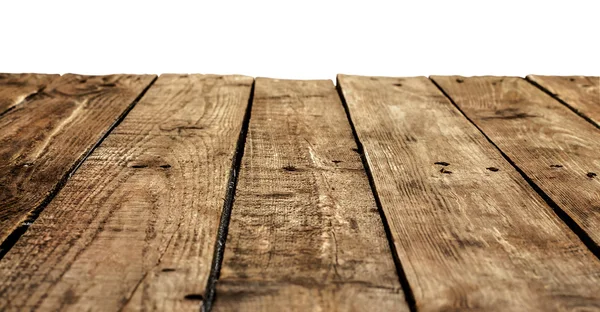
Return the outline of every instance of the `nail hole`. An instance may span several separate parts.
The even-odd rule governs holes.
[[[172,268],[164,268],[160,271],[165,272],[173,272],[177,270],[173,268]]]
[[[114,83],[105,83],[100,86],[107,87],[114,87],[117,85]]]
[[[203,296],[200,294],[189,294],[185,296],[184,299],[189,300],[203,300]]]
[[[490,171],[495,172],[499,171],[499,169],[494,167],[487,167],[486,169]]]
[[[163,165],[160,165],[160,167],[166,169],[171,168],[171,165],[167,164]]]
[[[552,168],[562,168],[563,166],[559,164],[554,164],[549,166]]]
[[[357,148],[352,148],[352,152],[353,150],[354,152],[359,153],[359,149]]]
[[[452,171],[447,170],[444,168],[443,167],[440,171],[441,173],[448,174],[452,174]]]
[[[288,171],[295,171],[297,170],[296,167],[289,165],[282,168],[285,170]]]
[[[589,178],[593,178],[597,176],[597,174],[593,172],[589,172],[585,175]]]
[[[343,162],[340,160],[332,160],[333,163],[337,164]]]
[[[86,83],[87,81],[87,79],[82,79],[78,81],[80,82],[78,83]]]
[[[396,83],[392,85],[399,87],[400,87],[404,86],[400,83]]]
[[[132,165],[131,168],[146,168],[149,166],[145,165]]]
[[[464,82],[464,80],[459,78],[455,80],[457,81],[455,82],[462,83]]]
[[[445,166],[451,165],[449,163],[442,161],[438,161],[440,162],[436,162],[433,164]]]
[[[576,80],[574,78],[570,78],[569,81],[573,82]]]

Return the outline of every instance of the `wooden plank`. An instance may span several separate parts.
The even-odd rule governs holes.
[[[257,79],[249,129],[230,225],[214,310],[222,311],[367,311],[376,306],[378,311],[408,311],[406,306],[382,223],[343,108],[331,81],[301,81],[266,79]]]
[[[42,92],[23,105],[18,106],[0,118],[0,243],[36,210],[64,180],[67,176],[128,108],[136,98],[152,80],[153,76],[126,76],[122,75],[104,76],[82,76],[69,74],[56,79]]]
[[[253,78],[240,76],[162,75],[123,121],[86,160],[62,190],[0,263],[0,309],[29,310],[115,311],[122,310],[198,311],[210,269],[214,245],[233,156],[243,121]]]
[[[436,77],[434,78],[471,120],[486,133],[489,138],[546,194],[593,240],[591,248],[597,253],[600,242],[600,182],[595,174],[600,174],[600,131],[551,97],[521,78],[513,77]]]
[[[31,74],[0,74],[0,115],[17,105],[25,101],[29,97],[41,91],[48,84],[53,80],[59,77],[59,75]]]
[[[543,88],[565,103],[577,112],[600,127],[600,77],[568,76],[549,76],[529,75],[527,78]]]
[[[416,301],[418,311],[467,310],[494,311],[549,311],[597,307],[600,300],[600,262],[554,213],[520,175],[466,118],[443,95],[426,77],[406,78],[360,77],[340,75],[339,81],[374,181],[375,188],[388,221],[399,258]]]

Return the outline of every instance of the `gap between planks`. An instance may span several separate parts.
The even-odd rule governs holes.
[[[39,217],[39,219],[17,243],[1,264],[9,263],[0,268],[3,269],[18,266],[26,267],[30,263],[18,260],[18,255],[35,254],[35,253],[21,250],[29,248],[26,238],[34,241],[39,238],[33,230],[56,221],[58,230],[50,230],[56,234],[61,234],[64,240],[68,240],[65,236],[71,237],[71,242],[75,238],[79,243],[81,235],[88,233],[91,240],[84,246],[76,246],[54,240],[53,244],[73,250],[76,254],[74,258],[70,257],[64,261],[58,259],[57,262],[68,263],[62,274],[69,270],[76,276],[82,271],[77,269],[90,264],[89,269],[85,274],[89,276],[95,272],[100,275],[105,275],[99,284],[95,284],[88,278],[81,278],[61,279],[52,286],[55,294],[60,294],[61,290],[55,288],[64,288],[74,284],[82,287],[75,287],[64,293],[70,297],[66,301],[58,302],[63,307],[68,306],[73,307],[77,304],[94,304],[97,308],[110,306],[124,308],[127,303],[131,302],[125,310],[140,308],[139,304],[152,305],[151,298],[161,303],[191,307],[194,311],[200,309],[200,301],[203,297],[206,283],[212,260],[213,251],[209,249],[214,245],[223,203],[223,198],[219,194],[227,189],[228,172],[231,168],[230,163],[234,157],[236,139],[239,135],[247,107],[246,103],[251,89],[252,80],[247,77],[237,76],[225,79],[221,76],[205,76],[195,75],[193,81],[186,81],[187,75],[167,75],[166,81],[172,80],[185,81],[179,87],[173,88],[168,84],[164,83],[160,86],[162,75],[123,122],[116,127],[98,149],[91,155],[78,172],[66,185]],[[155,196],[152,188],[146,192],[147,188],[143,190],[141,195],[129,192],[115,192],[114,189],[123,185],[126,190],[129,177],[135,177],[139,179],[132,179],[130,185],[137,186],[136,181],[143,181],[145,177],[155,176],[160,179],[167,178],[177,174],[175,178],[184,177],[186,172],[198,172],[189,168],[198,164],[205,171],[214,169],[219,174],[209,175],[209,179],[213,176],[219,186],[214,195],[215,209],[210,211],[211,205],[202,200],[187,199],[195,208],[204,209],[207,213],[201,213],[195,214],[195,209],[183,209],[189,212],[185,215],[191,218],[184,218],[182,213],[178,213],[172,218],[183,218],[178,222],[174,222],[167,210],[162,216],[157,216],[151,211],[147,214],[141,214],[151,219],[148,224],[151,232],[144,231],[144,224],[137,226],[144,218],[136,216],[142,212],[138,210],[134,218],[113,218],[113,220],[122,219],[130,221],[130,231],[124,232],[120,225],[128,225],[110,222],[111,215],[116,212],[128,213],[120,207],[123,205],[135,208],[166,206],[159,203],[155,205],[161,198]],[[122,195],[125,202],[118,200],[111,203],[97,196],[86,197],[77,195],[78,186],[85,190],[98,186],[102,188],[105,183],[87,182],[95,180],[98,170],[106,172],[105,168],[115,168],[120,171],[123,166],[128,167],[125,180],[108,178],[109,182],[114,181],[108,192],[108,197],[115,193],[115,199]],[[152,263],[153,259],[148,260],[150,264],[149,269],[156,272],[174,272],[178,270],[187,274],[171,273],[150,274],[143,272],[143,276],[139,274],[141,280],[137,282],[124,270],[118,270],[118,266],[137,269],[135,262],[136,258],[127,259],[123,255],[131,252],[147,250],[135,249],[137,247],[141,248],[149,244],[153,245],[148,248],[153,251],[158,244],[159,252],[150,252],[150,256],[157,258],[156,263]],[[184,148],[189,147],[196,150],[204,145],[204,139],[216,136],[221,139],[215,141],[214,148],[210,149],[210,157],[218,158],[224,162],[210,162],[208,166],[201,165],[207,162],[201,153],[192,153]],[[100,233],[104,233],[104,239],[100,237],[98,241],[105,240],[111,237],[131,238],[133,244],[110,246],[94,251],[96,245],[91,244]],[[77,215],[82,210],[87,212],[82,214],[87,217],[82,224],[91,219],[90,225],[71,231],[69,224],[76,220],[61,220],[62,218],[53,218],[52,213],[63,213],[70,216]],[[210,237],[207,236],[207,232],[202,226],[186,224],[189,229],[189,234],[179,232],[184,220],[198,220],[197,217],[210,216],[212,211],[212,216],[217,216],[217,220],[210,220]],[[169,188],[185,191],[187,186],[191,186],[190,196],[201,196],[204,192],[198,190],[197,185],[207,188],[203,179],[195,182],[189,179],[179,179],[184,185],[175,185],[177,181],[173,182]],[[21,303],[13,300],[13,306],[25,305],[32,303],[37,305],[42,303],[51,306],[58,303],[54,299],[61,296],[53,296],[42,290],[37,294],[43,294],[39,300],[28,298],[20,298]],[[170,170],[171,164],[164,164],[171,153],[168,148],[173,148],[185,155],[184,159]],[[101,259],[105,254],[110,254],[117,266],[117,270],[111,267],[110,261],[96,260],[92,257],[80,256],[85,252],[91,255],[99,255]],[[133,158],[126,158],[119,151],[122,146],[125,151],[138,151],[130,155]],[[104,289],[96,294],[88,290],[97,285],[104,285]],[[179,142],[179,135],[194,144],[182,146]],[[133,148],[129,144],[131,137],[143,142]],[[145,297],[150,286],[157,286],[153,290],[157,296]],[[224,127],[229,128],[236,127],[235,132],[227,133],[215,128]],[[159,224],[165,231],[154,231],[154,223],[160,217]],[[77,200],[82,199],[79,203],[69,200],[69,194],[76,194]],[[52,253],[56,248],[48,247],[39,254]],[[34,276],[43,276],[44,272],[36,267]],[[73,204],[75,209],[62,209],[65,205],[60,203]],[[189,247],[182,248],[180,242],[192,241]],[[212,123],[213,127],[206,127],[215,117],[224,118]],[[142,256],[142,269],[147,269],[143,262],[150,257]],[[29,283],[33,293],[37,284],[30,281]],[[7,301],[0,300],[0,305],[4,303],[8,304],[12,301],[7,295]],[[12,274],[19,275],[20,270],[6,270]],[[146,153],[147,149],[159,146],[158,150]],[[194,275],[200,268],[202,273],[201,279]],[[196,135],[200,129],[205,129],[207,135],[202,134]],[[155,174],[151,167],[159,167],[159,173]],[[125,287],[127,292],[123,297],[118,297]],[[156,298],[166,298],[169,294],[173,300],[161,300]],[[196,242],[206,236],[205,244]],[[86,298],[82,299],[80,292],[86,292]],[[166,278],[170,282],[159,281],[159,278]],[[242,101],[234,101],[241,96],[245,97]],[[189,235],[177,242],[181,235]],[[167,145],[165,150],[160,149],[160,145]],[[160,108],[167,106],[170,110],[160,110]],[[93,229],[95,224],[99,227],[95,233]],[[147,244],[145,235],[151,235]],[[163,113],[155,116],[156,109]],[[23,278],[12,278],[13,281],[23,280]],[[23,283],[17,283],[16,288],[22,287]],[[158,240],[153,238],[155,233],[159,236]],[[175,281],[178,279],[188,279],[188,281]],[[174,209],[173,212],[181,212],[181,209]],[[42,237],[42,246],[47,241]],[[113,282],[114,287],[110,287],[111,277]],[[236,88],[226,92],[225,88]],[[42,229],[36,233],[44,235]],[[170,285],[174,286],[178,289],[169,289]],[[137,270],[132,270],[131,274],[135,275]],[[106,226],[111,231],[103,231]],[[184,256],[180,255],[179,251],[187,254]],[[161,293],[161,286],[166,290]],[[169,159],[169,161],[177,161],[178,159]],[[108,176],[113,173],[109,169]],[[59,283],[61,287],[53,287]],[[106,181],[103,177],[99,182]],[[95,217],[101,212],[100,218]],[[40,259],[49,258],[37,256]],[[204,80],[208,81],[204,87]],[[109,163],[107,167],[102,163]],[[192,264],[187,266],[186,261]],[[225,97],[219,96],[226,93]],[[177,130],[177,135],[172,131]],[[197,102],[201,105],[193,105]],[[161,183],[149,183],[157,185]],[[168,233],[171,229],[174,233]],[[136,245],[136,237],[139,244]],[[173,238],[174,244],[170,244]],[[215,189],[211,184],[210,188]],[[17,250],[20,246],[23,249]],[[230,122],[232,117],[234,122]],[[118,153],[117,157],[112,157]],[[217,163],[213,167],[212,163]],[[87,214],[88,210],[92,214]],[[162,265],[162,270],[158,265]],[[187,289],[184,285],[188,285]],[[122,298],[126,299],[126,303]]]
[[[553,211],[569,228],[581,241],[593,255],[600,259],[600,247],[584,229],[563,209],[530,178],[494,141],[471,119],[455,101],[435,80],[429,77],[429,79],[463,116],[485,137],[488,142],[498,150],[503,157],[507,160],[538,195],[551,207]],[[594,121],[586,116],[582,113],[558,98],[553,94],[537,83],[527,78],[518,77],[523,79],[550,96],[596,127],[599,127]]]
[[[88,151],[85,155],[68,170],[65,173],[54,187],[40,204],[33,210],[29,214],[26,220],[12,231],[0,245],[0,262],[10,250],[27,230],[35,221],[41,213],[55,197],[65,185],[70,177],[71,177],[96,149],[110,134],[114,128],[118,126],[152,86],[158,77],[156,75],[142,91],[125,109],[112,125],[111,124],[103,135],[100,138]],[[45,86],[36,92],[31,94],[24,100],[8,109],[5,113],[10,111],[19,105],[28,101],[29,101],[37,96],[44,90]]]
[[[252,85],[243,121],[233,158],[229,177],[220,221],[214,249],[214,254],[205,293],[205,297],[201,307],[201,311],[206,312],[210,311],[214,302],[216,291],[216,286],[220,272],[228,233],[228,229],[235,200],[235,194],[242,160],[244,153],[247,134],[251,115],[251,111],[254,94],[256,80],[254,78]]]
[[[327,310],[356,308],[363,309],[374,304],[398,310],[408,310],[380,216],[358,152],[357,145],[338,94],[331,81],[303,81],[268,79],[257,79],[244,160],[243,158],[223,264],[216,290],[217,294],[213,310],[257,309],[262,310],[323,308]]]
[[[389,193],[398,190],[398,187],[408,188],[410,185],[398,186],[394,180],[398,180],[389,175],[392,170],[400,172],[401,170],[409,171],[403,167],[403,163],[406,163],[406,157],[392,164],[386,162],[386,158],[391,155],[398,155],[397,150],[386,150],[380,153],[374,152],[382,141],[389,143],[388,140],[396,145],[396,142],[404,142],[408,149],[412,149],[412,152],[418,152],[413,154],[417,163],[421,163],[422,160],[418,160],[421,157],[432,156],[420,154],[417,147],[410,147],[421,141],[420,139],[431,133],[428,126],[436,129],[435,125],[442,126],[444,123],[451,123],[454,120],[457,131],[467,131],[469,127],[467,125],[472,126],[465,120],[463,114],[452,113],[452,109],[449,108],[454,106],[450,102],[447,103],[449,106],[445,114],[439,114],[432,117],[441,117],[439,124],[436,121],[429,121],[424,127],[419,140],[411,137],[399,138],[400,133],[394,131],[385,131],[385,129],[379,129],[382,124],[377,122],[367,122],[373,117],[369,115],[375,113],[376,115],[380,113],[384,121],[387,121],[388,125],[397,125],[404,118],[414,118],[416,116],[426,117],[434,114],[432,113],[428,115],[425,113],[418,112],[420,106],[411,108],[412,105],[405,103],[406,107],[415,111],[412,116],[406,116],[400,112],[399,102],[394,102],[394,96],[399,93],[391,85],[402,87],[404,85],[393,80],[393,78],[382,78],[385,82],[381,82],[381,86],[389,86],[390,90],[388,97],[380,97],[373,95],[374,100],[365,100],[370,98],[372,93],[368,93],[374,91],[375,87],[380,87],[379,82],[373,82],[373,87],[370,89],[363,85],[359,87],[360,82],[365,83],[369,82],[368,77],[342,76],[345,79],[342,81],[344,94],[350,97],[346,99],[351,106],[350,109],[352,113],[358,112],[358,117],[362,115],[362,120],[358,118],[357,130],[361,136],[360,139],[366,140],[366,143],[371,143],[366,145],[365,157],[374,162],[376,171],[373,173],[377,183],[377,186],[384,185],[384,191],[376,193],[381,196],[386,213],[393,210],[390,207],[395,206],[397,208],[397,212],[402,212],[401,214],[391,214],[390,226],[394,226],[395,243],[406,248],[404,256],[400,258],[403,260],[408,260],[408,263],[404,263],[407,269],[407,274],[411,274],[409,279],[414,286],[413,291],[418,298],[418,309],[437,309],[452,306],[454,309],[458,303],[458,307],[479,307],[487,306],[490,308],[495,307],[504,310],[508,299],[515,306],[531,301],[523,306],[536,307],[541,309],[553,305],[542,298],[547,296],[554,299],[553,302],[568,304],[570,300],[565,295],[565,299],[551,292],[537,292],[538,290],[533,285],[546,279],[549,281],[554,276],[563,276],[566,281],[581,283],[584,279],[586,282],[593,282],[593,277],[595,274],[591,273],[590,279],[584,278],[582,281],[577,281],[577,278],[569,278],[568,275],[561,274],[560,271],[554,271],[553,264],[546,264],[544,257],[552,257],[561,253],[560,249],[558,251],[549,252],[546,256],[542,248],[552,238],[560,239],[565,233],[567,237],[559,243],[575,244],[574,247],[568,247],[572,245],[563,246],[584,255],[587,252],[591,257],[587,259],[597,260],[596,257],[592,256],[587,247],[584,247],[579,238],[576,237],[560,218],[550,217],[556,215],[553,212],[545,212],[546,209],[537,209],[542,207],[542,198],[536,196],[528,196],[527,199],[517,200],[517,204],[527,204],[527,206],[532,208],[529,214],[536,217],[545,217],[538,222],[533,222],[536,228],[540,229],[546,225],[545,221],[550,221],[549,224],[560,229],[560,232],[555,232],[556,234],[547,231],[544,232],[550,234],[550,238],[540,236],[534,232],[529,233],[533,236],[529,244],[529,238],[526,240],[527,244],[524,244],[523,247],[533,247],[533,249],[526,248],[522,250],[528,255],[530,261],[505,266],[505,262],[501,260],[506,257],[519,256],[519,251],[505,250],[503,248],[498,249],[498,252],[493,253],[494,250],[486,250],[486,254],[491,251],[492,253],[483,257],[491,261],[484,264],[472,262],[473,267],[456,266],[454,264],[457,263],[459,264],[465,260],[453,260],[440,254],[439,261],[430,264],[434,264],[432,267],[427,267],[428,260],[423,262],[417,260],[427,260],[430,259],[431,253],[437,254],[443,252],[445,256],[446,252],[445,249],[440,249],[439,244],[433,244],[432,248],[434,248],[430,253],[422,251],[422,248],[432,244],[430,236],[425,236],[427,239],[423,239],[422,244],[419,244],[417,239],[417,244],[406,242],[406,236],[403,229],[409,224],[403,224],[404,222],[422,221],[421,217],[412,218],[413,214],[419,214],[413,212],[414,209],[405,209],[410,207],[404,207],[406,205],[410,206],[411,193],[407,190],[407,194],[404,199],[410,199],[404,203],[401,196],[395,197]],[[472,258],[477,259],[480,254],[478,251],[485,246],[487,241],[502,247],[504,240],[498,241],[498,237],[508,239],[510,243],[520,242],[518,238],[510,235],[513,224],[510,219],[515,217],[509,217],[508,219],[500,220],[491,225],[499,226],[500,231],[505,231],[503,235],[495,227],[490,231],[484,230],[479,234],[486,235],[490,238],[483,241],[483,246],[480,239],[469,240],[471,234],[467,233],[464,237],[468,238],[463,241],[458,238],[447,238],[442,234],[449,233],[452,234],[453,225],[450,225],[450,230],[444,229],[439,236],[440,243],[448,242],[448,249],[454,245],[455,240],[458,240],[458,248],[460,248],[460,254],[465,255],[466,260],[469,256],[476,256]],[[467,156],[467,165],[472,166],[476,160],[506,162],[507,173],[504,173],[505,176],[498,176],[498,181],[508,181],[507,187],[519,186],[523,195],[535,194],[538,195],[534,190],[529,189],[529,186],[526,181],[520,180],[520,175],[510,173],[509,167],[514,170],[514,168],[498,151],[497,148],[490,147],[486,148],[485,144],[487,141],[478,139],[479,145],[474,145],[476,152],[480,150],[489,154],[481,154],[486,157],[472,157],[468,155],[459,155],[459,156]],[[506,284],[504,277],[498,274],[479,275],[483,280],[469,280],[470,272],[477,275],[487,271],[481,271],[485,266],[491,265],[501,270],[496,272],[503,272],[503,274],[520,276],[519,272],[524,268],[539,268],[540,270],[535,276],[524,276],[523,278],[518,278],[518,282],[522,282],[522,286],[515,281],[515,284],[503,289],[502,284]],[[427,108],[425,104],[430,103],[431,105],[442,102],[442,97],[445,101],[448,101],[447,97],[440,93],[438,97],[433,90],[439,91],[433,84],[428,88],[430,93],[413,98],[417,103],[416,104],[423,103],[424,108]],[[403,100],[409,100],[409,96],[415,93],[415,89],[419,91],[426,87],[424,81],[428,81],[423,76],[419,85],[416,78],[408,82],[406,86],[413,89],[408,89],[403,97],[400,97],[397,101]],[[460,204],[455,204],[461,201],[432,201],[430,205],[444,207],[449,206],[449,216],[453,216],[455,209],[460,209]],[[574,258],[565,257],[564,264],[573,265],[573,267],[582,272],[582,276],[586,276],[585,272],[589,270]],[[505,294],[512,294],[517,296],[500,297],[506,300],[497,301],[491,300],[484,293],[491,290],[498,295],[498,290]],[[456,140],[460,142],[476,137],[476,134],[481,135],[480,130],[472,127],[469,133],[472,134],[467,138],[462,135],[463,133],[456,134]],[[438,183],[439,179],[432,180],[426,173],[421,173],[424,178],[433,181],[433,186],[440,184],[445,191],[447,178]],[[529,222],[517,219],[512,220],[524,230],[533,228]],[[379,110],[370,105],[381,104],[381,107],[391,107],[389,113],[398,118],[387,117],[386,111],[378,112]],[[561,286],[561,284],[548,285],[550,290],[553,286],[554,290],[565,291],[567,294],[574,290]],[[510,204],[511,198],[497,193],[500,196],[497,202],[499,205]],[[439,213],[433,214],[429,208],[422,211],[427,214],[431,213],[434,218],[441,222],[449,222],[448,220],[443,220],[445,216],[439,217]],[[441,151],[439,153],[433,153],[435,157],[443,154],[444,151],[456,152],[457,150],[448,146],[452,145],[441,146]],[[438,276],[431,274],[431,269],[437,267],[444,269],[447,273],[442,273]],[[411,234],[409,239],[414,242],[413,239],[421,237],[418,229],[407,234]],[[482,286],[481,281],[489,280],[492,283],[483,288],[469,288],[478,284]],[[488,178],[485,186],[493,193],[497,185],[490,184],[490,180]],[[522,214],[514,208],[510,208],[510,205],[507,206],[507,212],[513,211],[526,218],[528,213],[524,212]],[[447,274],[450,276],[455,275],[456,280],[452,279],[449,281],[440,280],[440,277]],[[479,203],[485,203],[485,198],[476,196],[473,198],[475,204]],[[470,221],[460,221],[455,229],[463,229],[457,226],[468,226]],[[466,288],[461,292],[461,288],[447,292],[439,293],[445,289],[455,289],[456,286],[464,286]],[[442,192],[440,196],[455,195],[452,191]],[[346,79],[355,79],[355,88]],[[520,286],[526,293],[520,294],[516,287]],[[457,197],[455,199],[469,199],[469,195]],[[429,232],[435,224],[425,226]],[[499,171],[495,168],[486,168],[488,171]],[[362,103],[362,111],[357,108],[360,105],[356,103]],[[486,221],[480,217],[480,223],[485,224]],[[418,125],[418,120],[408,124]],[[450,265],[456,267],[457,271],[448,267]],[[536,276],[545,270],[547,274]],[[458,123],[464,124],[464,127],[458,127]],[[444,172],[442,167],[441,173],[451,173],[450,171]],[[437,111],[437,104],[435,109],[430,106],[432,110]],[[389,186],[386,192],[385,183]],[[377,89],[378,93],[386,93]],[[370,78],[371,80],[379,81],[375,78]],[[376,163],[379,162],[381,165],[379,168]],[[479,185],[473,185],[474,187],[480,188]],[[598,262],[591,261],[590,265]],[[406,217],[403,222],[401,217]],[[455,249],[449,249],[448,253]],[[462,186],[462,184],[456,184],[457,186]],[[402,166],[404,169],[397,169]],[[460,272],[469,274],[463,275]],[[439,164],[445,166],[449,164]],[[472,225],[477,225],[476,221]],[[581,247],[576,247],[578,243]],[[587,290],[581,289],[585,293]],[[416,205],[423,202],[419,201]],[[477,173],[469,171],[468,173]],[[485,212],[485,209],[482,209],[482,212]],[[388,177],[381,176],[384,174]],[[497,150],[495,153],[491,151]],[[407,155],[410,159],[411,155]],[[531,300],[531,299],[540,299],[538,300]],[[399,247],[399,250],[404,248]],[[585,302],[581,301],[583,305]],[[435,159],[430,160],[433,162]],[[537,220],[536,218],[531,221]],[[483,239],[485,236],[480,237]]]
[[[599,129],[600,129],[600,125],[590,117],[586,115],[584,111],[578,109],[561,98],[556,94],[552,92],[546,87],[542,85],[536,81],[529,75],[524,78],[524,79],[531,84],[541,90],[548,95],[568,108],[576,114]]]
[[[365,157],[363,145],[359,138],[354,124],[351,117],[348,105],[341,89],[339,81],[339,77],[336,77],[336,83],[335,87],[342,104],[355,141],[357,145],[359,155],[369,182],[370,187],[382,222],[395,266],[398,276],[408,307],[411,312],[416,312],[417,310],[415,297],[409,283],[404,269],[398,255],[393,239],[388,221],[383,209],[376,187],[371,169]]]
[[[200,311],[207,312],[211,311],[216,297],[217,296],[216,287],[221,270],[230,221],[234,203],[238,179],[245,148],[246,141],[250,121],[256,81],[254,79],[243,125],[237,143],[235,155],[233,159],[222,213],[218,233],[215,244],[214,256],[202,306]],[[374,197],[375,203],[385,231],[386,237],[396,269],[401,286],[410,311],[415,312],[417,311],[415,299],[393,244],[388,223],[382,209],[380,200],[376,190],[370,169],[364,157],[364,152],[363,147],[357,136],[355,128],[350,116],[346,102],[341,91],[339,83],[336,78],[335,89],[343,107],[348,122],[352,131],[354,140],[358,148],[357,150],[369,182],[370,189]]]
[[[210,311],[215,294],[215,288],[219,275],[227,236],[227,232],[235,197],[235,192],[249,124],[254,91],[254,81],[252,87],[241,130],[238,139],[234,156],[232,162],[218,233],[215,243],[215,249],[209,278],[206,289],[205,299],[202,306],[202,311]],[[388,223],[382,210],[379,198],[373,179],[371,171],[364,157],[364,150],[359,140],[348,110],[347,104],[343,96],[338,82],[336,88],[341,99],[357,145],[361,158],[364,167],[384,226],[387,238],[393,253],[393,257],[403,290],[410,307],[411,311],[416,311],[415,300],[407,279],[392,242]],[[593,242],[586,233],[515,164],[472,120],[468,118],[452,99],[436,82],[432,80],[436,86],[452,103],[470,123],[474,125],[485,137],[519,173],[540,196],[552,207],[555,212],[580,238],[591,251],[599,258],[598,246],[589,246]],[[155,77],[121,115],[117,120],[96,143],[82,159],[78,162],[65,174],[51,194],[33,213],[30,222],[34,222],[38,215],[60,190],[67,180],[125,117],[144,95],[149,88],[153,85],[157,78]],[[23,225],[13,231],[2,245],[0,253],[0,259],[9,250],[4,248],[6,243],[12,240],[9,249],[27,229],[29,225]],[[525,79],[542,90],[589,122],[598,127],[598,125],[563,101],[557,98],[542,87],[530,80]]]

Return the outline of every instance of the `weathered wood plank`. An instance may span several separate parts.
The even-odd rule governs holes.
[[[37,93],[53,80],[59,77],[59,75],[31,74],[0,74],[0,115],[17,105],[25,101],[29,97]]]
[[[301,81],[266,79],[257,79],[249,129],[230,225],[222,269],[217,287],[216,311],[367,311],[377,307],[378,311],[406,311],[407,307],[381,220],[345,114],[339,98],[331,81]]]
[[[58,78],[48,85],[46,89],[24,104],[10,111],[0,118],[0,242],[4,241],[10,233],[27,219],[29,215],[41,205],[66,177],[69,172],[74,168],[120,117],[152,80],[153,76],[126,76],[122,75],[104,76],[82,76],[69,74]]]
[[[562,101],[579,113],[583,115],[600,127],[600,77],[568,76],[549,76],[529,75],[527,78],[548,91]]]
[[[0,310],[28,310],[33,308],[41,310],[100,311],[114,311],[121,310],[198,311],[209,271],[233,154],[243,121],[253,80],[247,76],[162,75],[134,108],[82,165],[61,191],[0,263]]]
[[[397,252],[412,290],[418,311],[463,310],[502,311],[550,311],[581,308],[600,308],[600,262],[554,213],[500,153],[443,95],[426,77],[406,78],[361,77],[340,75],[339,81],[374,181],[375,188],[390,226]]]
[[[513,77],[434,77],[435,81],[442,87],[463,111],[527,176],[582,228],[593,241],[592,249],[596,251],[600,242],[600,182],[595,174],[600,174],[600,131],[593,125],[585,121],[553,98],[521,78]]]

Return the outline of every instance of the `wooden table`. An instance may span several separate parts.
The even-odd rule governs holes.
[[[328,80],[306,81],[211,75],[112,75],[108,76],[1,74],[0,87],[0,311],[38,310],[43,311],[197,311],[201,309],[219,311],[600,311],[600,77],[470,77],[446,76],[399,78],[338,75],[337,85]]]

